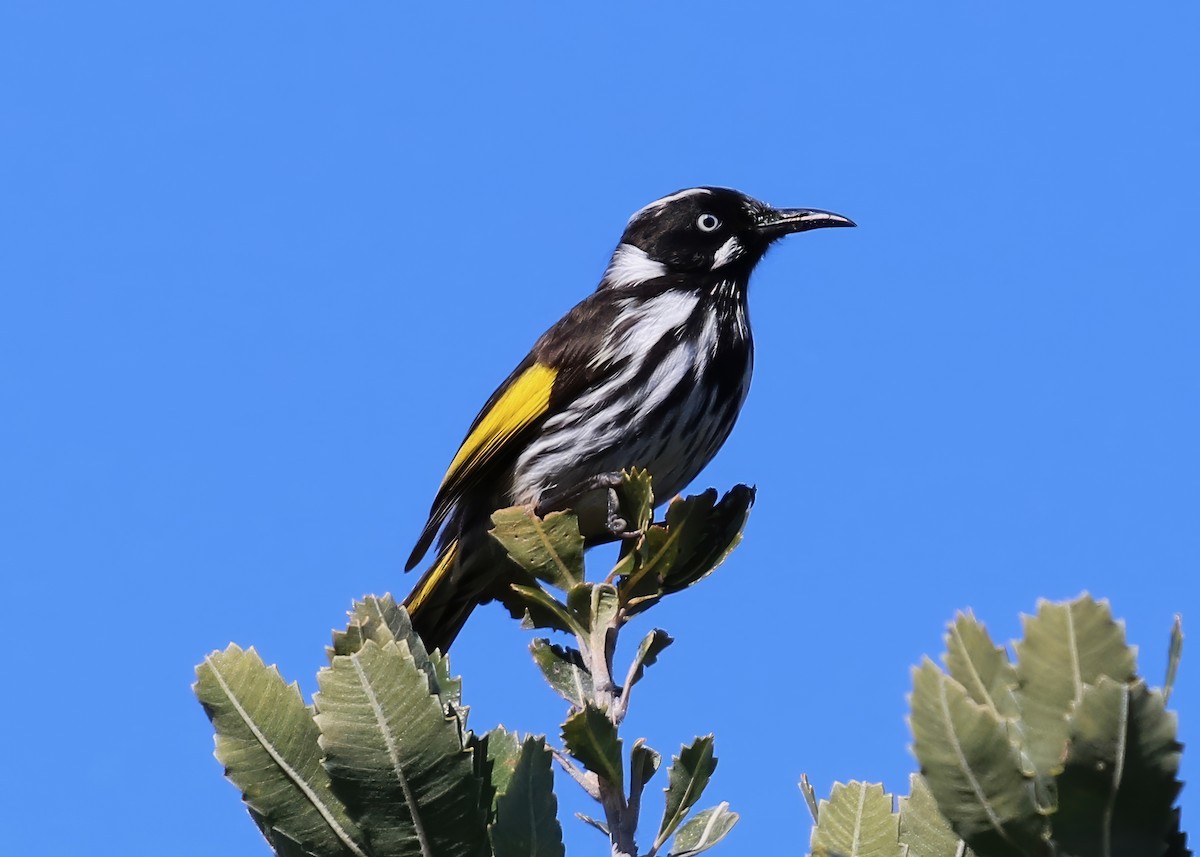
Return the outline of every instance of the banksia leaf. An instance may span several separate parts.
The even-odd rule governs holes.
[[[755,494],[754,488],[744,485],[737,485],[728,492],[713,506],[710,498],[716,498],[713,490],[681,502],[685,504],[696,501],[704,512],[696,523],[703,525],[694,542],[684,545],[664,577],[663,586],[667,595],[692,585],[715,570],[739,543]],[[676,502],[667,511],[667,526],[672,529],[686,516],[690,521],[694,513],[683,505],[676,509]]]
[[[1071,713],[1068,756],[1058,782],[1059,809],[1051,818],[1054,838],[1065,854],[1161,855],[1172,823],[1171,806],[1180,788],[1177,775],[1182,747],[1176,740],[1175,716],[1165,710],[1161,694],[1148,690],[1141,681],[1126,685],[1102,676],[1096,685],[1087,687]]]
[[[647,783],[657,771],[661,763],[661,754],[645,745],[644,739],[637,739],[631,751],[630,792],[631,796],[640,795]]]
[[[899,817],[892,812],[892,796],[885,793],[882,785],[853,781],[848,784],[835,783],[829,800],[820,801],[818,821],[812,832],[811,845],[813,857],[903,857],[898,835]]]
[[[539,585],[527,586],[514,584],[510,587],[512,592],[505,604],[511,608],[523,608],[525,612],[525,627],[557,630],[573,635],[586,637],[586,631],[575,621],[567,607],[544,590]]]
[[[899,843],[908,848],[908,853],[914,857],[959,857],[962,843],[940,812],[924,778],[917,773],[911,776],[911,795],[899,798]],[[973,853],[966,849],[967,854]]]
[[[483,767],[477,766],[477,773],[483,782],[483,804],[489,807],[489,821],[494,817],[496,798],[506,789],[515,769],[521,746],[517,733],[508,731],[502,726],[498,726],[476,740],[476,760],[483,758]]]
[[[627,687],[637,683],[643,675],[645,668],[656,663],[658,655],[674,641],[664,630],[654,629],[642,640],[631,663],[626,682]]]
[[[493,528],[490,532],[515,562],[525,571],[548,584],[564,591],[584,580],[583,538],[579,531],[578,520],[572,512],[551,512],[542,519],[520,506],[496,511],[491,518]]]
[[[732,829],[739,819],[739,814],[729,811],[727,802],[723,802],[717,806],[699,812],[678,830],[668,857],[691,857],[709,849],[722,840]]]
[[[651,477],[646,470],[632,468],[623,472],[623,480],[616,490],[622,515],[628,524],[630,530],[644,532],[652,520],[654,503]]]
[[[677,498],[668,507],[665,523],[653,526],[646,530],[633,551],[625,554],[617,569],[622,600],[631,616],[645,610],[664,595],[679,591],[693,584],[715,570],[739,542],[754,495],[754,489],[739,484],[718,501],[714,488],[685,499]]]
[[[914,672],[911,725],[914,736],[913,749],[929,787],[943,815],[950,821],[956,833],[980,854],[989,857],[1026,857],[1048,853],[1043,835],[1044,821],[1033,800],[1032,782],[1023,773],[1017,749],[1009,741],[1003,722],[992,710],[973,701],[964,688],[928,660]]]
[[[571,714],[562,726],[562,739],[569,753],[586,768],[605,780],[614,787],[620,788],[623,783],[623,768],[621,742],[617,735],[616,728],[605,712],[591,703]]]
[[[556,816],[557,803],[553,790],[553,778],[550,753],[543,738],[528,737],[521,745],[512,773],[496,801],[496,817],[490,828],[490,836],[495,857],[562,857],[564,853],[561,828]]]
[[[244,651],[232,643],[224,652],[213,652],[198,668],[194,690],[216,730],[216,757],[225,767],[226,775],[241,791],[252,815],[273,847],[279,842],[280,853],[310,851],[324,855],[366,855],[359,832],[342,802],[332,792],[329,775],[322,766],[318,729],[295,684],[287,685],[274,667],[267,668],[253,648]]]
[[[367,640],[372,640],[380,646],[395,641],[408,647],[416,664],[429,678],[432,686],[444,705],[461,703],[461,678],[450,676],[448,657],[438,652],[428,653],[423,642],[414,630],[406,609],[397,603],[389,593],[380,597],[368,596],[356,602],[349,614],[350,620],[346,630],[333,632],[333,646],[326,648],[330,662],[337,655],[349,655],[359,651]]]
[[[588,635],[608,629],[620,608],[616,588],[608,583],[582,583],[574,586],[568,591],[566,605],[575,625],[585,631]]]
[[[1025,639],[1016,644],[1018,663],[1016,669],[1020,685],[1017,697],[1023,720],[1026,752],[1041,776],[1055,776],[1060,771],[1067,741],[1067,715],[1070,708],[1082,695],[1085,685],[1094,683],[1104,674],[1121,683],[1133,679],[1135,667],[1134,651],[1126,644],[1123,626],[1114,621],[1106,602],[1097,602],[1086,594],[1066,604],[1040,603],[1036,618],[1025,617]]]
[[[463,747],[458,719],[446,715],[437,694],[432,693],[427,676],[416,664],[409,648],[393,641],[380,646],[370,639],[354,655],[334,657],[333,664],[318,673],[319,692],[314,698],[322,748],[334,790],[368,838],[371,852],[402,857],[481,857],[487,850],[482,784],[475,771],[473,752]]]
[[[546,638],[534,639],[530,647],[534,660],[553,689],[574,707],[582,709],[593,693],[593,678],[584,665],[580,652],[572,648],[564,648],[552,644]]]
[[[691,745],[682,746],[679,756],[673,757],[672,764],[668,771],[668,783],[664,811],[654,848],[659,849],[681,824],[689,811],[699,799],[711,778],[718,761],[713,753],[715,740],[711,734],[694,739]]]
[[[959,614],[948,629],[945,661],[948,674],[961,684],[975,702],[989,708],[1000,717],[1011,718],[1019,716],[1014,693],[1018,681],[1016,671],[1003,648],[994,644],[983,625],[968,612]]]

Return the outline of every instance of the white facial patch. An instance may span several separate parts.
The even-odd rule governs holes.
[[[667,271],[665,265],[652,259],[641,249],[633,245],[623,243],[617,247],[604,275],[604,285],[620,288],[633,285],[666,275]]]
[[[712,270],[715,270],[739,258],[744,254],[745,250],[735,236],[732,236],[715,252]]]
[[[711,194],[711,190],[704,188],[689,188],[666,196],[652,202],[637,211],[630,217],[628,222],[632,223],[640,217],[647,214],[656,213],[666,206],[675,201],[694,195],[706,195]]]

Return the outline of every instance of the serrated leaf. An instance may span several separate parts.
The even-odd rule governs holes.
[[[630,792],[631,798],[635,798],[641,794],[646,784],[655,774],[661,763],[661,754],[645,745],[644,739],[639,738],[635,742],[630,755]]]
[[[1041,777],[1052,777],[1060,771],[1067,741],[1067,713],[1071,706],[1082,694],[1085,685],[1095,683],[1103,674],[1121,683],[1133,679],[1135,667],[1134,651],[1126,644],[1123,626],[1114,621],[1106,602],[1097,602],[1086,594],[1071,602],[1059,604],[1040,602],[1037,617],[1025,617],[1025,639],[1015,645],[1018,661],[1016,669],[1020,687],[1016,695],[1024,726],[1025,750]]]
[[[560,647],[552,644],[546,638],[534,639],[530,646],[534,660],[553,689],[576,708],[583,708],[587,701],[592,698],[594,691],[592,677],[585,666],[581,655],[576,649]]]
[[[829,800],[820,801],[818,821],[812,832],[811,843],[813,857],[903,857],[899,839],[899,817],[892,812],[892,796],[884,792],[883,785],[853,781],[847,784],[835,783]]]
[[[647,636],[642,639],[631,663],[626,682],[627,687],[634,685],[642,678],[645,668],[656,663],[658,655],[674,641],[664,630],[654,628]]]
[[[729,811],[727,802],[723,802],[717,806],[699,812],[678,830],[668,857],[691,857],[709,849],[721,841],[732,829],[739,819],[738,813]]]
[[[388,593],[382,596],[368,596],[354,603],[346,630],[333,632],[333,645],[326,650],[330,662],[336,655],[349,655],[359,651],[367,640],[372,640],[381,646],[393,640],[406,646],[412,654],[415,663],[428,677],[433,691],[439,695],[443,706],[461,706],[461,678],[450,675],[448,656],[436,651],[430,654],[413,628],[406,609]]]
[[[698,801],[711,778],[717,764],[717,759],[714,755],[714,737],[710,734],[695,738],[692,744],[683,746],[678,756],[674,756],[668,774],[664,812],[654,847],[659,849],[683,821],[691,807]]]
[[[914,671],[911,723],[914,739],[913,750],[940,811],[951,823],[956,833],[978,852],[993,857],[1026,857],[1045,853],[1044,824],[1033,799],[1033,782],[1023,774],[1018,751],[1009,743],[1003,723],[991,709],[973,702],[964,688],[927,660]]]
[[[623,783],[622,741],[618,738],[616,728],[603,710],[589,703],[582,709],[572,713],[562,725],[562,739],[569,753],[586,768],[619,789]]]
[[[1192,857],[1192,852],[1187,846],[1187,837],[1181,828],[1181,810],[1177,806],[1172,812],[1171,828],[1166,838],[1166,847],[1162,857]]]
[[[738,484],[717,502],[714,488],[685,499],[675,499],[667,509],[665,528],[652,526],[638,545],[636,562],[619,584],[627,611],[631,616],[648,608],[664,594],[671,594],[694,584],[717,568],[739,542],[754,496],[754,489]]]
[[[561,828],[556,816],[557,803],[553,790],[553,777],[550,754],[543,738],[530,737],[523,742],[511,777],[496,802],[496,818],[489,831],[495,857],[561,857],[564,853]]]
[[[654,503],[651,477],[646,470],[632,468],[623,472],[623,480],[616,489],[621,515],[628,522],[630,530],[644,532],[652,520]]]
[[[1068,757],[1058,781],[1059,810],[1051,817],[1053,836],[1065,854],[1162,855],[1172,820],[1171,806],[1181,786],[1176,779],[1182,747],[1176,739],[1175,717],[1166,711],[1160,693],[1149,691],[1141,681],[1129,685],[1102,676],[1096,685],[1086,687],[1070,718]]]
[[[491,534],[522,569],[548,584],[564,591],[584,579],[583,540],[576,515],[571,512],[551,512],[542,519],[520,506],[497,511],[491,517],[492,527]]]
[[[290,837],[266,823],[264,819],[251,808],[247,807],[249,814],[259,828],[267,843],[277,857],[316,857],[313,852],[306,849]]]
[[[923,777],[916,773],[910,776],[911,795],[899,798],[899,843],[907,847],[909,854],[917,857],[959,857],[959,849],[961,841],[938,810],[936,802]]]
[[[703,518],[703,526],[697,541],[686,553],[682,550],[670,569],[664,576],[664,592],[670,594],[692,585],[714,571],[734,549],[739,543],[755,497],[755,488],[740,484],[730,489]],[[667,519],[668,526],[673,527],[671,511],[668,508]]]
[[[526,612],[525,628],[545,628],[559,631],[578,636],[586,636],[586,631],[578,625],[566,606],[553,597],[539,586],[527,586],[514,584],[510,587],[513,594],[510,598],[510,605],[519,604],[525,608]]]
[[[476,758],[483,757],[484,763],[481,770],[477,768],[477,773],[484,782],[483,803],[490,807],[489,820],[494,816],[496,798],[505,791],[512,776],[521,750],[521,744],[517,733],[506,730],[503,726],[498,726],[477,740]]]
[[[949,628],[946,639],[947,647],[945,662],[949,675],[961,684],[975,702],[990,709],[1000,717],[1011,718],[1019,716],[1014,691],[1017,685],[1016,671],[1003,648],[995,645],[983,625],[969,612],[959,614]]]
[[[272,830],[308,849],[323,854],[364,856],[360,834],[341,801],[332,792],[329,776],[322,766],[317,727],[295,684],[287,685],[274,667],[268,668],[253,648],[243,650],[232,643],[224,652],[212,652],[197,669],[197,681],[193,688],[216,732],[216,757],[225,767],[226,776],[241,790],[244,800],[270,842]]]
[[[380,646],[370,639],[353,655],[335,657],[333,664],[317,673],[320,690],[314,699],[321,746],[334,790],[364,832],[374,853],[407,857],[480,857],[487,847],[481,783],[475,772],[472,752],[464,748],[457,718],[446,715],[438,697],[431,693],[426,674],[417,667],[410,649],[393,641]]]

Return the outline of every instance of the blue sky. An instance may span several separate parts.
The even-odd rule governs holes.
[[[355,596],[409,588],[401,569],[444,468],[475,411],[543,329],[592,289],[629,213],[656,196],[694,184],[730,185],[777,204],[825,207],[855,218],[861,228],[799,235],[772,252],[751,283],[758,369],[740,425],[695,487],[755,482],[760,491],[743,546],[714,578],[650,614],[678,639],[645,681],[625,731],[665,752],[712,730],[721,762],[708,796],[743,813],[724,854],[807,846],[808,817],[794,784],[805,771],[824,795],[835,779],[865,778],[906,790],[909,666],[940,650],[945,621],[970,606],[1002,641],[1019,635],[1018,613],[1086,590],[1113,600],[1152,684],[1161,681],[1171,617],[1200,620],[1200,294],[1196,6],[929,4],[652,4],[460,6],[104,3],[65,7],[19,2],[0,11],[0,610],[15,644],[0,706],[7,751],[0,801],[23,821],[6,835],[13,853],[266,854],[213,756],[210,729],[189,688],[194,663],[231,640],[253,645],[310,693],[328,635]],[[477,730],[497,724],[554,735],[564,712],[523,651],[527,636],[495,608],[479,610],[453,651]],[[1198,710],[1193,653],[1185,653],[1175,704],[1191,742]],[[559,782],[569,852],[602,847],[570,814],[588,806]],[[1200,804],[1184,792],[1185,827]]]

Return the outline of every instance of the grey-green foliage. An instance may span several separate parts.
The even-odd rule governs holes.
[[[444,857],[561,857],[562,847],[550,772],[550,755],[541,739],[520,739],[502,729],[479,738],[466,730],[460,680],[450,677],[448,660],[438,652],[427,653],[404,611],[389,595],[356,603],[347,630],[334,633],[329,665],[318,673],[319,690],[312,707],[305,705],[295,684],[287,686],[274,667],[265,666],[255,651],[232,646],[212,654],[198,668],[195,689],[216,730],[216,753],[271,847],[280,855],[325,855]]]
[[[563,849],[551,768],[553,754],[541,737],[521,737],[500,727],[480,737],[467,730],[461,680],[451,675],[447,657],[425,649],[403,608],[387,595],[355,602],[346,630],[336,631],[311,706],[253,651],[233,646],[210,655],[197,669],[196,693],[214,725],[218,758],[243,796],[250,815],[278,855],[317,857],[561,857]],[[619,631],[629,617],[710,574],[736,544],[753,498],[752,490],[741,485],[718,500],[714,491],[671,503],[664,523],[652,524],[652,488],[647,474],[632,471],[618,490],[622,513],[640,534],[624,543],[619,564],[605,582],[587,582],[578,520],[569,511],[540,518],[519,507],[494,514],[494,536],[512,562],[497,574],[512,573],[512,590],[505,603],[533,625],[574,635],[574,648],[536,639],[531,651],[550,685],[572,705],[563,728],[562,764],[605,809],[605,820],[586,819],[616,842],[632,843],[642,792],[661,764],[661,756],[639,739],[626,746],[617,733],[633,687],[673,640],[657,628],[642,638],[620,686],[610,671]],[[683,749],[668,771],[667,809],[650,855],[670,842],[673,857],[698,854],[720,841],[738,820],[725,803],[697,813],[692,811],[715,767],[710,735]]]
[[[620,509],[633,534],[623,541],[616,566],[601,583],[588,582],[583,572],[582,540],[574,516],[553,514],[541,519],[521,509],[502,510],[492,516],[493,535],[506,552],[516,571],[505,605],[529,627],[565,632],[575,637],[575,646],[561,646],[541,637],[530,644],[534,660],[552,688],[572,706],[562,729],[564,769],[602,806],[604,819],[579,817],[610,839],[614,854],[636,854],[635,836],[642,792],[659,767],[662,756],[638,739],[627,751],[618,731],[630,704],[630,692],[673,640],[666,632],[655,628],[641,640],[619,684],[613,671],[613,658],[621,629],[630,618],[709,575],[738,544],[755,492],[739,485],[719,499],[715,490],[671,502],[661,523],[652,523],[653,493],[649,475],[637,470],[627,473],[617,492]],[[726,836],[739,818],[725,803],[697,812],[692,812],[715,768],[712,736],[704,736],[683,748],[668,770],[664,815],[648,855],[655,855],[670,842],[669,855],[685,857],[706,851]]]
[[[898,854],[898,846],[922,857],[974,853],[983,857],[1188,855],[1174,802],[1180,787],[1177,776],[1181,750],[1174,715],[1166,710],[1162,691],[1149,689],[1136,674],[1135,651],[1126,644],[1122,625],[1113,620],[1107,604],[1085,595],[1071,602],[1040,604],[1037,615],[1025,618],[1025,639],[1015,644],[1015,665],[972,616],[962,613],[949,628],[944,672],[928,659],[914,670],[911,719],[915,753],[922,770],[895,816],[880,787],[836,786],[829,802],[822,803],[812,841],[813,854]],[[1173,680],[1183,637],[1176,626],[1172,639],[1168,678]],[[897,837],[883,834],[888,817],[895,818]]]

